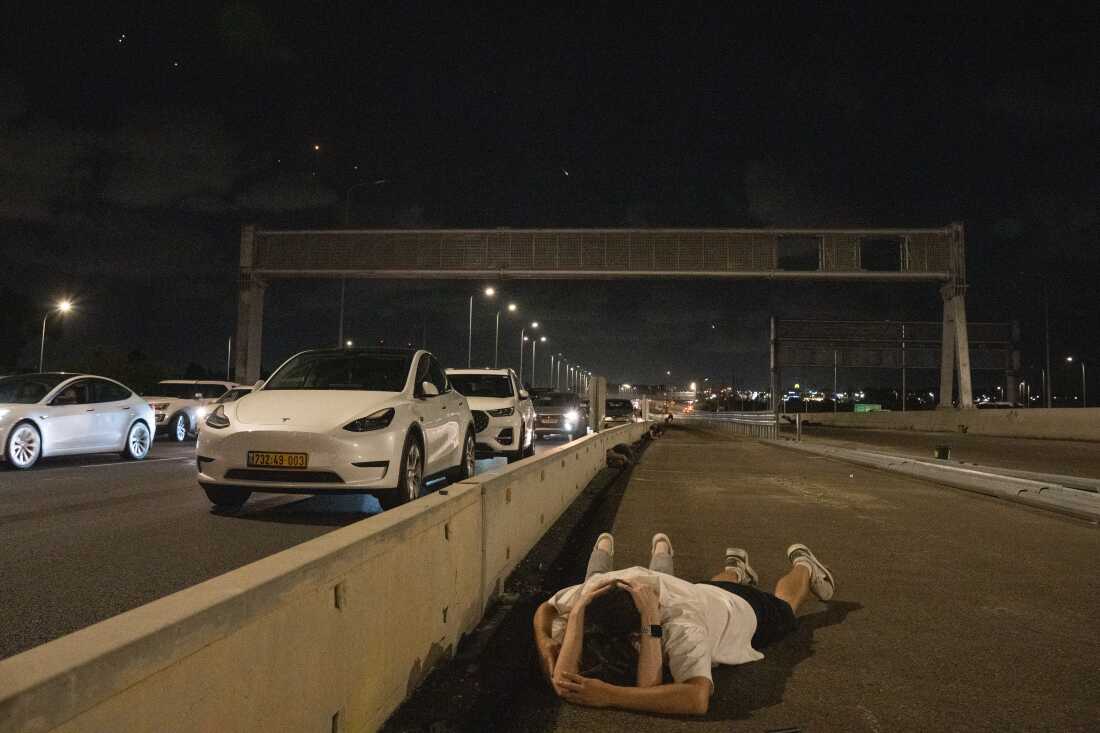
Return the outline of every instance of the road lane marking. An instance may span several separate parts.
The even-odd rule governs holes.
[[[194,459],[191,457],[183,456],[181,457],[147,459],[140,461],[134,461],[94,464],[87,464],[76,466],[80,468],[99,467],[114,467],[130,465],[141,465],[155,462],[172,461],[189,461]]]

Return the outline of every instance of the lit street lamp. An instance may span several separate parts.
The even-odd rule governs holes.
[[[532,346],[531,369],[532,371],[531,385],[534,386],[537,384],[536,373],[536,345],[539,341],[544,343],[548,340],[546,336],[542,336],[537,339],[531,338]]]
[[[1082,407],[1087,407],[1086,378],[1086,369],[1084,360],[1080,360],[1081,374]],[[1071,363],[1075,360],[1073,356],[1069,356],[1065,358],[1067,363]]]
[[[523,382],[523,374],[524,368],[523,364],[524,360],[524,348],[523,344],[529,339],[526,335],[526,327],[521,328],[520,351],[519,375],[521,383]],[[539,325],[538,321],[534,321],[529,325],[533,329],[537,329]]]
[[[41,340],[39,372],[44,372],[44,352],[47,320],[51,314],[56,311],[59,315],[63,315],[69,312],[72,308],[72,302],[66,299],[59,302],[53,310],[47,311],[43,319]]]
[[[468,360],[467,368],[472,368],[472,342],[473,320],[473,311],[474,295],[469,296],[469,311],[468,334]],[[483,289],[483,294],[487,297],[494,297],[496,290],[490,286]]]
[[[499,345],[500,325],[500,320],[501,310],[498,308],[496,315],[496,319],[494,343],[494,356],[493,365],[494,369],[498,368]],[[508,303],[507,308],[508,312],[515,313],[518,309],[517,303]]]

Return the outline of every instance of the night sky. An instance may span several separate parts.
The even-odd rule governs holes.
[[[959,220],[967,225],[970,319],[1022,322],[1025,366],[1039,367],[1042,356],[1042,282],[1049,282],[1053,358],[1096,358],[1100,224],[1100,49],[1096,13],[1085,4],[1046,3],[1031,16],[1007,12],[865,13],[746,12],[721,4],[602,4],[575,13],[519,3],[446,8],[410,3],[303,3],[280,5],[193,2],[158,5],[24,3],[0,32],[4,56],[0,83],[0,370],[35,367],[42,315],[56,297],[72,295],[79,311],[49,332],[50,366],[78,368],[99,354],[139,352],[179,373],[191,362],[217,371],[235,323],[238,244],[241,223],[278,227],[401,226],[943,226]],[[622,283],[495,283],[544,326],[557,350],[616,381],[652,382],[712,378],[766,381],[766,317],[939,319],[939,298],[932,287],[666,281]],[[426,343],[450,365],[465,365],[466,297],[484,283],[358,282],[348,285],[347,334],[361,343]],[[269,291],[264,362],[269,369],[296,348],[335,342],[337,285],[277,282]],[[491,359],[493,309],[478,305],[474,361]],[[516,362],[518,322],[506,322],[504,354]],[[853,374],[850,383],[891,377]]]

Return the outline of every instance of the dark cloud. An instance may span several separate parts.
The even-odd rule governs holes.
[[[46,221],[51,215],[51,203],[59,198],[77,193],[90,179],[92,172],[86,161],[87,141],[86,136],[62,128],[52,123],[31,124],[21,120],[0,124],[0,193],[0,220]]]
[[[818,185],[813,184],[807,175],[796,175],[775,162],[755,160],[748,163],[744,171],[744,185],[749,215],[759,224],[782,226],[821,226],[850,223],[844,220],[843,208],[832,202],[832,196]]]
[[[236,204],[243,209],[262,212],[291,211],[322,208],[334,205],[339,201],[335,192],[319,183],[315,177],[288,175],[259,182],[250,186],[236,196]]]
[[[240,174],[237,166],[238,144],[228,132],[219,116],[198,111],[177,114],[153,124],[130,124],[114,133],[106,145],[106,152],[114,161],[101,194],[103,199],[126,207],[141,208],[165,207],[187,201],[211,201],[229,194]]]

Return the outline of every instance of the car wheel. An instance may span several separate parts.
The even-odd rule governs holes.
[[[468,430],[464,443],[462,457],[462,463],[449,473],[449,477],[452,483],[462,481],[471,477],[475,474],[476,466],[476,445],[473,433]]]
[[[128,433],[122,455],[125,459],[132,460],[142,460],[147,456],[152,442],[150,432],[147,426],[142,422],[135,422],[131,427]]]
[[[204,485],[202,488],[212,503],[219,507],[240,507],[247,501],[252,492],[249,490],[236,487],[226,486],[210,486]]]
[[[535,454],[535,450],[534,443],[537,436],[531,435],[530,441],[530,445],[522,448],[524,457],[530,457]]]
[[[24,470],[32,468],[41,457],[42,445],[41,435],[35,425],[29,422],[24,422],[16,425],[10,432],[5,448],[5,455],[7,466],[17,470]]]
[[[520,461],[528,455],[527,450],[524,445],[526,438],[525,432],[523,426],[521,426],[516,450],[508,454],[507,461],[509,464]]]
[[[378,498],[380,504],[385,511],[406,503],[419,497],[423,486],[424,466],[424,459],[420,442],[414,434],[410,432],[406,438],[399,467],[398,485],[395,489],[379,493]]]
[[[168,424],[168,435],[170,439],[175,442],[183,442],[187,439],[189,426],[186,414],[182,413],[178,413],[171,418]]]

